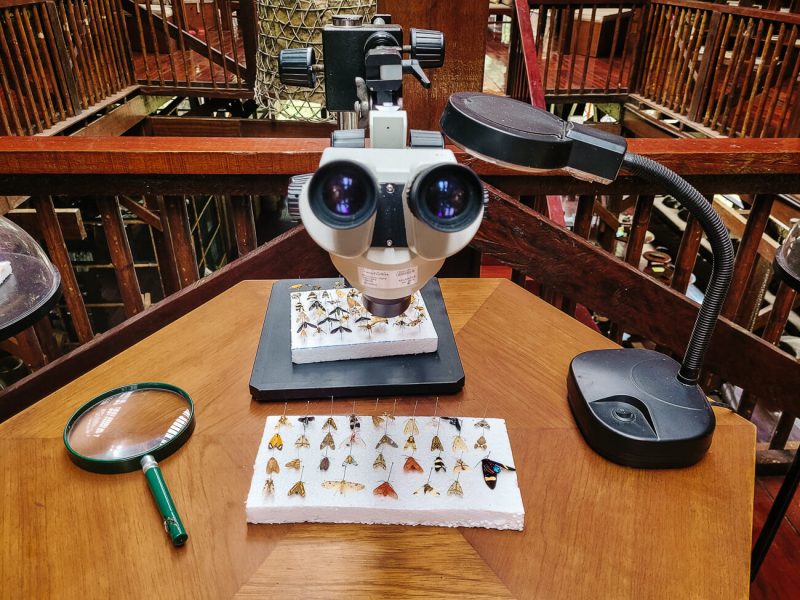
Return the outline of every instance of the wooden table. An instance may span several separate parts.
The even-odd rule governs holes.
[[[236,286],[90,372],[0,426],[0,582],[0,596],[27,597],[273,597],[379,597],[416,596],[614,598],[747,597],[751,535],[755,434],[752,425],[730,412],[717,411],[718,428],[709,454],[696,466],[684,470],[645,471],[617,466],[592,453],[577,432],[565,398],[568,361],[581,350],[612,347],[611,342],[505,280],[442,280],[442,287],[468,380],[462,394],[441,400],[440,413],[483,414],[507,419],[526,512],[525,531],[327,525],[247,526],[244,504],[265,416],[283,411],[283,406],[251,402],[248,381],[271,283],[251,280]],[[171,547],[141,473],[111,476],[82,472],[69,461],[61,437],[65,422],[78,405],[110,387],[143,380],[165,381],[187,389],[197,404],[197,428],[185,447],[161,464],[191,538],[181,550]],[[421,398],[417,414],[433,414],[434,398]],[[356,410],[371,415],[375,400],[362,400]],[[412,398],[398,403],[398,415],[412,410]],[[312,402],[312,411],[328,412],[330,403]],[[336,410],[348,414],[353,402],[340,401]],[[304,414],[306,403],[290,406],[289,412]]]

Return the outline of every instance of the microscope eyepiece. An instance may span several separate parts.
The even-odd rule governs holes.
[[[479,178],[472,170],[462,165],[448,163],[432,166],[418,174],[413,181],[408,196],[409,208],[415,217],[435,230],[446,233],[458,232],[470,226],[480,215],[483,204],[483,188]]]
[[[309,205],[315,216],[323,223],[335,229],[351,229],[361,225],[371,218],[377,208],[378,187],[374,176],[363,166],[356,162],[345,160],[337,160],[324,165],[315,172],[309,184]]]

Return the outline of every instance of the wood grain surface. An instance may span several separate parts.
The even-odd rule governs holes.
[[[591,452],[578,434],[566,403],[566,373],[569,360],[584,349],[609,347],[611,342],[505,280],[442,280],[442,287],[467,377],[463,392],[440,400],[439,413],[484,414],[507,419],[526,512],[525,531],[315,525],[247,526],[244,505],[265,417],[285,410],[282,405],[251,402],[247,386],[271,283],[253,280],[240,283],[77,379],[0,426],[0,576],[2,597],[224,598],[229,597],[478,597],[561,598],[592,597],[732,598],[747,597],[755,438],[753,426],[736,415],[718,411],[718,426],[710,452],[698,465],[684,470],[642,471],[613,465]],[[196,402],[197,425],[193,436],[179,452],[162,462],[163,472],[190,536],[185,548],[171,547],[141,473],[110,476],[82,472],[69,461],[60,436],[68,417],[84,402],[108,388],[143,380],[166,381],[187,390]],[[420,397],[417,415],[433,414],[435,398]],[[366,415],[375,411],[375,400],[361,400],[355,410]],[[415,398],[401,398],[396,411],[413,410]],[[310,411],[329,411],[329,401],[311,402]],[[337,413],[349,414],[353,403],[345,400],[336,404]],[[289,414],[305,414],[305,402],[288,406]],[[390,408],[388,398],[377,410]]]

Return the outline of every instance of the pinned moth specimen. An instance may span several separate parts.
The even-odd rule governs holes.
[[[275,489],[273,480],[270,478],[265,481],[265,484],[262,490],[262,494],[265,496],[270,496],[274,494]]]
[[[281,437],[279,433],[275,433],[271,438],[268,444],[268,449],[273,450],[271,449],[283,450],[283,442]]]
[[[377,496],[390,497],[398,500],[398,496],[392,485],[388,482],[391,476],[391,467],[389,473],[385,480],[373,490],[373,494]]]
[[[316,300],[317,298],[317,294],[313,291],[307,295],[307,298],[311,300]]]
[[[329,315],[340,316],[344,314],[348,314],[349,316],[349,312],[345,309],[340,306],[337,305],[328,313]]]
[[[280,430],[281,427],[293,427],[286,414],[287,405],[285,404],[283,413],[279,419],[275,427],[276,430]]]
[[[458,473],[467,471],[471,471],[471,467],[462,459],[457,459],[454,466],[453,471],[454,473]]]
[[[410,447],[413,451],[417,449],[415,439],[413,435],[410,435],[406,441],[404,445],[404,450],[408,450]]]
[[[405,472],[416,472],[420,473],[424,472],[423,468],[419,464],[412,456],[408,456],[406,460],[403,468]]]
[[[324,481],[321,486],[326,489],[332,489],[343,495],[350,491],[359,491],[363,490],[365,486],[360,483],[345,480],[346,468],[341,480],[331,481]]]
[[[355,444],[359,444],[366,445],[363,441],[359,436],[358,431],[354,430],[347,439],[344,443],[345,446],[352,448]]]
[[[326,421],[322,428],[323,429],[329,429],[338,430],[338,427],[333,417],[331,415]]]
[[[330,297],[330,296],[327,290],[326,290],[322,292],[322,299],[329,299]]]
[[[403,328],[409,326],[409,322],[401,318],[399,318],[394,322],[394,326],[397,327]]]
[[[290,289],[297,289],[301,288],[305,286],[305,284],[301,283],[297,283],[299,284],[294,284],[290,286]]]
[[[434,468],[436,472],[445,471],[446,473],[446,467],[444,461],[441,456],[442,455],[440,455],[435,458],[434,463]]]
[[[305,427],[315,420],[315,416],[306,416],[298,418],[298,421]]]
[[[342,280],[338,280],[334,283],[334,287],[336,290],[340,290],[344,286],[344,282]]]
[[[484,436],[482,434],[478,439],[474,445],[474,449],[479,449],[486,450],[488,446],[487,447],[487,442]]]
[[[278,473],[280,472],[280,468],[278,462],[274,457],[270,457],[270,458],[266,466],[266,470],[267,474]]]
[[[358,466],[358,464],[352,454],[349,454],[345,459],[343,463],[342,464],[343,466],[347,465],[351,465]]]
[[[294,306],[295,311],[299,313],[303,313],[304,312],[304,308],[302,303],[300,302],[296,302]]]
[[[386,468],[386,464],[385,459],[382,453],[381,454],[380,452],[373,463],[373,468],[376,469],[380,468],[385,470]]]
[[[505,465],[501,463],[492,460],[488,458],[485,458],[481,460],[484,480],[490,489],[495,489],[497,481],[497,476],[502,470],[511,471],[515,471],[514,467]]]
[[[352,333],[351,329],[342,325],[332,328],[330,333],[333,334],[338,333],[342,334],[345,333],[343,332]]]
[[[360,325],[358,327],[368,332],[370,339],[371,337],[371,332],[374,327],[375,326],[371,323],[368,323]]]
[[[296,448],[310,448],[310,444],[308,438],[303,434],[301,434],[297,439],[294,444]]]
[[[317,333],[321,333],[322,331],[320,327],[308,321],[303,321],[300,326],[297,330],[297,333],[302,337],[307,336],[307,329],[312,329]]]
[[[408,436],[419,435],[419,429],[414,416],[406,421],[404,428],[404,434]]]
[[[454,453],[459,452],[464,452],[468,450],[467,444],[465,440],[462,436],[458,435],[453,439],[452,446],[452,450]]]
[[[428,495],[440,496],[440,492],[438,492],[430,483],[426,483],[420,488],[414,492],[415,496],[421,493]]]
[[[304,485],[302,480],[300,480],[291,487],[288,493],[288,496],[298,495],[304,498],[305,496],[305,490]]]
[[[487,419],[483,418],[475,423],[474,427],[482,428],[487,430],[490,429],[490,424],[485,420]]]
[[[371,416],[374,427],[379,427],[384,424],[384,418],[381,416],[375,415]]]
[[[419,318],[416,318],[408,322],[408,326],[413,327],[418,327],[422,325],[423,319]]]
[[[324,306],[319,300],[315,300],[309,305],[309,309],[312,310],[323,311],[323,314],[326,314]]]
[[[330,461],[328,457],[324,456],[321,460],[320,462],[319,469],[322,471],[327,471],[330,465]]]
[[[285,463],[285,467],[290,468],[297,470],[301,470],[301,459],[297,458],[292,460]]]
[[[355,430],[361,427],[359,416],[358,418],[355,413],[354,413],[350,415],[349,420],[349,425],[351,430]]]
[[[355,319],[356,324],[360,324],[361,323],[370,321],[370,318],[366,316],[362,315]],[[371,331],[372,326],[371,324],[369,328]]]
[[[380,448],[383,445],[388,445],[394,448],[398,448],[398,445],[391,437],[386,434],[384,434],[376,445],[376,449]]]
[[[431,451],[443,451],[444,449],[440,439],[438,435],[434,435],[431,442]]]
[[[335,442],[332,435],[329,430],[325,436],[320,444],[320,450],[328,446],[331,450],[335,450]]]
[[[453,496],[451,495],[456,495],[463,498],[463,489],[457,478],[456,478],[448,489],[447,494]]]
[[[340,323],[340,319],[338,319],[331,317],[327,317],[317,322],[319,323],[316,324],[321,327],[323,325],[327,323]]]

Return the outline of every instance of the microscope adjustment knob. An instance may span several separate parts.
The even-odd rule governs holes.
[[[299,205],[300,196],[304,187],[311,178],[313,174],[294,175],[290,181],[287,194],[287,208],[290,220],[294,222],[300,222],[301,219]]]
[[[281,51],[279,55],[279,73],[280,81],[284,84],[308,88],[312,88],[316,85],[317,77],[314,67],[316,60],[313,48],[302,48],[298,49],[286,49]]]
[[[411,58],[418,60],[421,68],[439,68],[444,64],[445,49],[444,35],[441,31],[418,29],[411,28],[410,32]]]

